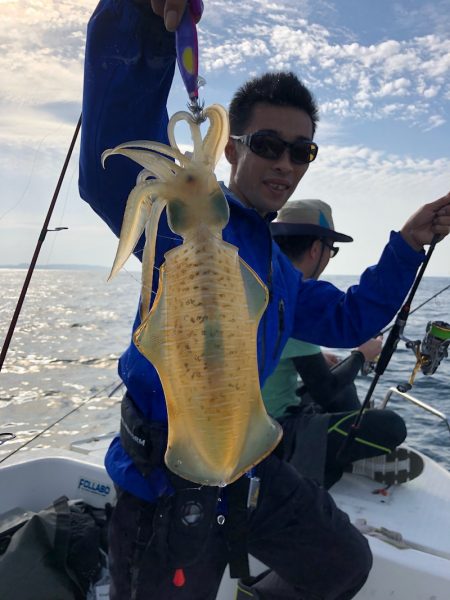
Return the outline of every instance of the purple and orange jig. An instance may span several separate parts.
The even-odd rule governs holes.
[[[203,105],[200,104],[198,92],[199,86],[204,84],[204,80],[198,76],[198,41],[196,24],[202,15],[203,9],[203,4],[202,0],[189,0],[182,18],[176,32],[176,47],[177,61],[181,75],[189,97],[189,102],[188,107],[197,123],[204,121],[203,111]]]

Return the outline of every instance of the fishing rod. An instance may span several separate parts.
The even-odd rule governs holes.
[[[117,383],[109,384],[91,396],[85,399],[79,404],[56,420],[52,422],[42,430],[10,452],[0,459],[0,464],[2,463],[21,450],[31,444],[61,422],[84,406],[92,400],[102,395],[108,388],[113,387],[113,389],[108,393],[107,397],[110,398],[124,385],[121,380]],[[0,433],[0,445],[16,438],[16,434],[9,432]]]
[[[432,239],[424,260],[416,277],[406,301],[399,312],[387,338],[375,367],[375,373],[363,403],[349,431],[336,456],[337,460],[343,464],[348,463],[348,451],[356,436],[360,426],[365,410],[369,407],[371,398],[375,388],[381,376],[386,369],[402,335],[408,318],[411,311],[411,304],[436,245],[440,238],[439,234],[435,234]]]
[[[450,288],[450,284],[449,284],[443,288],[439,291],[434,294],[426,300],[409,312],[409,317],[429,302],[437,297],[445,291]],[[372,360],[368,361],[365,361],[361,370],[361,375],[368,375],[374,371],[376,366],[376,360]],[[386,333],[392,329],[393,325],[389,325],[389,326],[382,330],[378,335],[373,337],[383,336]],[[421,342],[410,342],[409,340],[405,340],[407,344],[407,347],[413,347],[408,345],[411,344],[418,345],[416,344]]]
[[[80,114],[63,166],[50,204],[33,254],[16,307],[0,353],[0,373],[3,366],[15,329],[28,289],[42,245],[49,231],[58,231],[66,229],[68,227],[58,227],[54,229],[47,229],[58,197],[78,135],[81,125],[81,116]]]

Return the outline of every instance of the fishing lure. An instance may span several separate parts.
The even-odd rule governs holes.
[[[146,239],[142,264],[141,324],[132,336],[138,349],[157,369],[165,393],[169,427],[165,461],[168,468],[181,477],[200,484],[222,486],[234,481],[269,454],[282,438],[282,428],[266,414],[260,391],[256,349],[257,328],[268,301],[267,288],[257,275],[238,255],[238,248],[222,240],[222,231],[229,219],[229,206],[213,172],[228,139],[229,129],[227,112],[221,105],[212,105],[203,111],[210,125],[203,140],[196,118],[187,112],[176,113],[170,120],[168,127],[169,146],[149,141],[128,142],[103,153],[102,161],[112,154],[124,154],[144,167],[128,199],[121,231],[119,245],[110,276],[116,274],[130,255],[144,230]],[[183,238],[183,244],[167,252],[160,273],[157,293],[153,306],[149,309],[158,221],[165,206],[170,228]],[[193,145],[193,155],[181,153],[174,137],[175,124],[183,119],[189,124]]]
[[[175,33],[175,39],[177,62],[181,76],[188,94],[190,103],[189,107],[197,121],[201,118],[201,109],[198,98],[199,84],[203,84],[204,80],[198,76],[198,42],[197,31],[195,21],[200,18],[203,11],[203,3],[199,0],[189,0],[186,7],[179,25]]]

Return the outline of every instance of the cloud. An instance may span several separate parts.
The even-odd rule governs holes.
[[[311,166],[292,198],[320,198],[332,206],[336,229],[354,237],[355,242],[343,250],[329,265],[326,273],[360,273],[368,265],[376,262],[391,230],[399,230],[409,216],[423,204],[439,198],[448,191],[448,174],[450,170],[450,157],[435,160],[421,159],[378,151],[364,146],[349,146],[321,145],[318,158]],[[428,270],[428,274],[450,276],[449,258],[450,240],[446,239],[438,247]]]
[[[387,3],[382,25],[358,22],[354,14],[347,15],[337,0],[289,0],[279,1],[255,0],[245,3],[225,3],[221,0],[208,0],[199,29],[202,71],[208,82],[204,96],[226,104],[239,82],[265,70],[293,69],[315,93],[322,111],[319,132],[320,155],[300,185],[297,197],[321,197],[335,206],[337,226],[358,238],[351,252],[330,267],[342,272],[355,272],[373,260],[386,239],[387,227],[399,228],[407,216],[421,204],[446,192],[450,167],[448,157],[448,128],[447,105],[450,98],[450,14],[447,0],[435,0],[434,4],[415,1]],[[2,18],[0,22],[0,183],[2,187],[0,213],[12,209],[1,222],[0,244],[3,252],[31,243],[33,226],[37,232],[52,193],[79,114],[81,103],[83,59],[86,25],[95,4],[92,0],[12,0],[0,3]],[[56,238],[66,263],[75,249],[84,253],[73,262],[87,262],[94,256],[109,265],[116,243],[107,229],[77,195],[77,159],[75,155],[57,209],[56,223],[68,224],[72,229]],[[411,147],[411,152],[434,152],[432,158],[375,150],[386,129],[395,126],[398,140],[408,127],[424,141]],[[228,181],[230,165],[222,158],[216,171],[218,178]],[[180,94],[184,94],[180,83],[177,97],[171,100],[173,110],[180,110]],[[448,275],[448,249],[441,271]],[[351,143],[357,129],[359,144]],[[368,131],[376,140],[362,137]],[[81,250],[80,237],[86,242]]]
[[[448,37],[434,32],[401,40],[387,39],[372,44],[338,41],[333,30],[307,19],[301,11],[292,12],[293,6],[288,2],[289,18],[283,18],[278,6],[269,10],[260,2],[255,0],[252,5],[252,26],[246,27],[246,9],[236,9],[240,18],[237,26],[236,13],[227,8],[227,18],[231,21],[227,31],[227,41],[225,45],[216,44],[220,35],[217,31],[204,56],[204,68],[207,73],[225,69],[230,73],[237,73],[245,69],[295,70],[320,97],[324,114],[334,114],[341,118],[355,117],[375,120],[389,116],[402,119],[427,131],[430,125],[426,119],[421,126],[416,115],[441,110],[440,104],[449,95],[450,67],[450,41]],[[214,12],[221,10],[219,5],[214,5]],[[435,128],[443,121],[435,119]]]
[[[400,2],[393,2],[392,5],[393,12],[392,16],[400,33],[415,31],[421,32],[425,27],[443,37],[447,37],[450,30],[450,16],[448,0],[433,0],[433,2],[426,2],[420,0],[414,3],[410,1],[404,3]]]
[[[0,120],[1,140],[0,165],[26,170],[30,165],[37,150],[49,152],[51,147],[58,154],[66,149],[81,110],[82,80],[85,29],[91,7],[87,0],[79,2],[71,0],[23,0],[2,3],[2,18],[0,22],[0,79],[2,83],[0,90]]]
[[[401,39],[384,39],[377,43],[365,44],[355,40],[355,34],[330,25],[330,15],[339,11],[334,3],[319,1],[313,8],[306,2],[287,0],[283,3],[254,0],[246,4],[225,4],[218,0],[210,0],[200,25],[201,65],[206,76],[230,77],[238,73],[257,73],[264,70],[294,69],[319,97],[323,114],[344,119],[350,118],[376,120],[389,117],[399,119],[427,131],[441,126],[445,121],[441,103],[450,96],[450,41],[448,37],[430,29],[427,34]],[[64,119],[70,105],[81,102],[82,68],[86,25],[92,8],[90,0],[46,0],[23,0],[2,4],[2,20],[0,26],[0,79],[8,83],[0,89],[0,101],[12,107],[28,107],[54,103],[55,117]],[[436,7],[421,11],[415,6],[416,15],[425,15],[435,26],[445,4],[439,3]],[[393,15],[400,22],[406,13],[397,4]],[[432,122],[427,117],[419,124],[418,115],[432,115]],[[327,26],[319,22],[328,15]]]
[[[428,127],[425,128],[425,131],[429,131],[435,128],[439,127],[447,122],[445,118],[440,115],[431,115],[428,119]]]

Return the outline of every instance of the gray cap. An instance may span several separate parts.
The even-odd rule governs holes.
[[[345,242],[352,242],[353,238],[344,234],[335,231],[334,226],[331,207],[326,203],[317,199],[304,199],[288,201],[284,207],[278,212],[277,217],[270,225],[271,232],[273,236],[281,235],[285,236],[314,235],[318,237],[325,237],[334,241]]]

